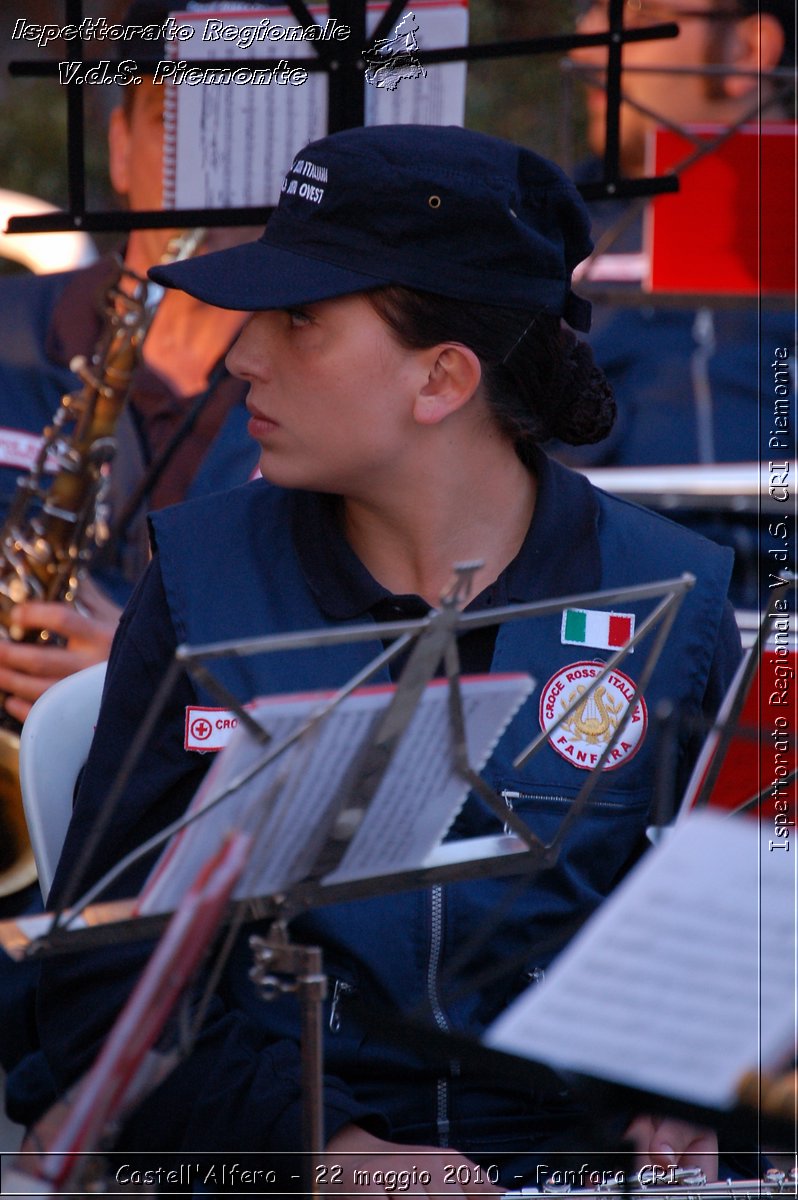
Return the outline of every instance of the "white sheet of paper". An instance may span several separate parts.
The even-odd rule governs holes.
[[[208,807],[269,750],[302,726],[330,698],[319,693],[296,697],[271,697],[256,702],[249,711],[273,735],[268,747],[260,746],[240,724],[227,747],[220,752],[189,809],[203,815],[174,838],[156,866],[140,898],[138,911],[143,914],[173,909],[210,852],[233,823],[259,824],[250,864],[236,890],[236,896],[273,895],[307,876],[330,830],[334,802],[359,753],[394,694],[392,685],[359,689],[324,717],[314,728],[215,807]],[[367,812],[337,868],[324,881],[337,883],[423,866],[446,833],[470,788],[454,768],[447,682],[438,679],[427,686]],[[466,677],[461,682],[469,763],[478,772],[534,684],[527,674]]]
[[[312,71],[301,84],[165,83],[164,208],[276,205],[282,183],[296,153],[309,142],[327,134],[327,74]],[[463,125],[465,109],[466,63],[456,62],[425,67],[423,74],[399,80],[394,88],[365,83],[365,124],[412,123]],[[174,60],[202,60],[211,66],[218,59],[240,58],[243,68],[252,58],[303,59],[314,58],[314,43],[309,40],[256,40],[249,46],[238,46],[249,37],[245,32],[236,40],[209,40],[207,22],[216,20],[241,29],[258,29],[261,18],[270,20],[271,26],[296,27],[298,23],[288,7],[246,11],[210,11],[171,14],[176,23],[193,31],[189,40],[169,43],[169,53]],[[415,36],[419,51],[468,44],[468,11],[465,0],[416,0],[412,7],[418,32]],[[380,3],[367,6],[367,29],[372,33],[388,4]],[[326,6],[310,5],[310,12],[322,29],[329,14]],[[325,43],[326,49],[335,49],[335,41]]]
[[[488,1030],[485,1040],[489,1045],[531,1059],[717,1109],[733,1107],[737,1083],[746,1070],[776,1068],[794,1052],[796,1021],[796,843],[785,852],[771,827],[760,832],[756,820],[705,811],[693,813],[648,854],[590,920],[553,965],[545,981],[523,994]]]

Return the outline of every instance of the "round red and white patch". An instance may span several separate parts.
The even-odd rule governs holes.
[[[550,733],[549,742],[553,749],[576,768],[590,770],[597,764],[606,746],[620,726],[621,731],[603,765],[603,770],[612,770],[632,758],[637,751],[646,733],[648,717],[646,704],[642,696],[638,696],[633,711],[629,711],[635,685],[627,675],[617,669],[609,672],[598,686],[587,696],[591,683],[601,672],[606,664],[585,661],[570,664],[554,674],[542,689],[539,712],[541,728]],[[554,728],[559,718],[576,701],[577,705],[571,715]]]

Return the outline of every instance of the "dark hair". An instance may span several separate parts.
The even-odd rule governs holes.
[[[607,436],[615,419],[615,404],[609,383],[594,362],[590,348],[563,325],[559,317],[542,311],[532,312],[460,301],[399,286],[389,286],[365,293],[374,308],[404,346],[420,350],[448,340],[468,346],[480,358],[486,399],[501,430],[510,437],[522,459],[526,448],[555,438],[572,445],[590,444]]]

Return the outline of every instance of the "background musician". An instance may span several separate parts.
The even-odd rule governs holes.
[[[772,391],[772,349],[789,347],[794,372],[795,339],[793,315],[788,308],[776,309],[766,296],[734,304],[722,295],[701,305],[703,317],[697,322],[699,304],[648,303],[642,294],[638,303],[595,303],[590,345],[612,385],[619,415],[613,431],[593,447],[558,447],[556,454],[571,465],[618,466],[754,461],[758,456],[766,406],[761,399]],[[628,0],[623,9],[624,23],[635,28],[666,21],[678,21],[679,37],[624,45],[620,134],[621,174],[633,178],[645,175],[645,139],[656,125],[715,124],[726,128],[743,119],[759,127],[792,117],[789,81],[769,75],[777,68],[794,66],[795,6],[791,0]],[[757,520],[740,514],[724,516],[693,512],[676,515],[701,532],[735,548],[736,558],[732,595],[738,607],[757,608],[760,600]],[[586,86],[587,133],[594,156],[575,173],[579,182],[602,178],[607,97],[603,88],[606,48],[594,47],[572,51],[571,58]],[[633,200],[605,200],[590,205],[595,240],[618,228],[607,247],[602,278],[610,279],[611,255],[632,255],[642,249],[644,203]],[[590,34],[607,27],[607,0],[583,3],[577,31]],[[705,352],[710,411],[706,424],[694,381],[694,360]],[[763,226],[774,219],[763,209],[757,216]]]
[[[627,0],[623,12],[624,25],[635,29],[666,22],[678,22],[679,36],[625,44],[623,54],[622,92],[625,100],[620,109],[620,166],[624,177],[637,178],[646,175],[645,152],[647,134],[659,124],[715,123],[729,126],[750,112],[752,121],[779,121],[790,117],[789,90],[785,90],[786,81],[768,77],[772,69],[794,63],[795,10],[789,0],[648,0]],[[585,47],[571,51],[571,61],[585,72],[588,145],[598,158],[604,154],[606,130],[606,93],[602,85],[606,58],[606,47]],[[577,33],[588,34],[607,28],[608,0],[580,0]]]
[[[573,186],[552,163],[512,144],[457,128],[396,126],[349,130],[309,145],[300,154],[326,182],[305,199],[297,166],[260,241],[154,272],[156,278],[222,308],[255,310],[227,358],[232,373],[249,385],[247,404],[264,480],[154,515],[157,552],[121,623],[109,665],[106,695],[51,899],[58,904],[117,767],[178,639],[196,642],[373,619],[376,645],[339,644],[331,653],[227,659],[219,674],[238,697],[339,686],[380,648],[379,623],[436,606],[456,561],[482,559],[469,609],[654,580],[689,570],[697,575],[644,697],[651,711],[665,699],[694,715],[713,713],[739,659],[739,641],[725,596],[731,555],[671,523],[602,494],[539,450],[552,435],[581,444],[605,435],[614,417],[611,396],[586,347],[561,322],[585,330],[590,308],[570,290],[571,272],[590,250],[587,214]],[[495,1195],[495,1189],[470,1175],[458,1190],[444,1181],[445,1165],[502,1160],[510,1180],[533,1176],[540,1155],[575,1145],[585,1114],[578,1099],[561,1088],[533,1095],[511,1078],[494,1086],[468,1068],[378,1037],[372,1018],[390,1034],[393,1013],[407,1013],[474,1037],[549,961],[640,852],[651,796],[656,739],[620,694],[607,700],[633,731],[600,782],[596,804],[575,828],[557,865],[520,889],[504,880],[485,880],[319,909],[292,922],[292,937],[323,947],[336,1012],[326,1034],[325,1116],[329,1151],[351,1171],[423,1164],[432,1177],[401,1194]],[[229,961],[193,1051],[137,1110],[119,1136],[124,1151],[286,1152],[300,1148],[297,1016],[292,997],[263,1005],[247,979],[248,957],[243,941]],[[607,659],[607,651],[563,643],[560,616],[491,627],[462,641],[466,671],[529,670],[539,683],[498,745],[484,774],[498,791],[513,788],[515,812],[543,837],[555,828],[586,774],[566,751],[549,742],[528,771],[510,766],[515,753],[539,727],[541,694],[582,658]],[[43,1046],[58,1094],[90,1063],[145,951],[129,946],[50,960],[43,967],[39,1012]],[[185,706],[208,699],[182,676],[90,864],[91,879],[184,809],[209,760],[182,747]],[[712,1135],[678,1123],[639,1122],[634,1129],[649,1157],[688,1162],[715,1148]],[[448,973],[454,954],[504,904],[504,919],[471,967],[495,977],[475,987]],[[500,831],[497,819],[473,796],[456,822],[459,837]],[[137,892],[146,866],[139,864],[114,886],[118,895]],[[30,1121],[54,1098],[43,1092],[15,1114]],[[350,1175],[331,1195],[375,1193]],[[679,749],[678,778],[689,769],[695,747],[686,742]]]
[[[145,513],[185,498],[244,482],[256,467],[256,456],[248,438],[242,386],[224,371],[224,356],[243,320],[241,313],[219,311],[180,293],[171,293],[162,300],[146,339],[142,362],[133,377],[127,412],[120,421],[118,453],[112,467],[110,502],[113,539],[94,575],[81,589],[81,612],[66,604],[23,603],[13,614],[15,623],[33,630],[45,628],[67,640],[62,648],[28,645],[0,639],[0,687],[8,714],[22,722],[34,700],[57,679],[107,657],[120,609],[150,558]],[[0,279],[0,305],[5,316],[0,331],[0,518],[14,493],[21,463],[3,456],[3,430],[39,435],[52,419],[62,395],[80,386],[68,366],[74,355],[90,357],[108,322],[102,304],[118,268],[110,254],[86,269],[53,275],[15,276]],[[111,112],[108,133],[110,179],[117,194],[134,210],[161,209],[164,91],[145,76],[141,83],[124,89],[122,102]],[[123,248],[124,267],[140,277],[170,252],[177,230],[132,229]],[[128,513],[126,504],[151,465],[165,452],[199,397],[208,395],[192,428],[186,432],[136,512]],[[122,20],[125,25],[163,24],[170,11],[186,9],[186,1],[136,0]],[[213,229],[207,232],[201,253],[251,236],[251,231]],[[125,43],[125,57],[157,58],[161,52],[156,43]]]
[[[240,313],[215,309],[179,292],[171,292],[161,301],[145,343],[143,359],[133,376],[127,409],[117,427],[118,448],[111,471],[109,502],[112,538],[99,566],[80,584],[80,609],[66,603],[29,601],[12,609],[13,622],[34,632],[45,628],[65,641],[62,646],[29,644],[0,638],[0,689],[7,715],[21,723],[38,697],[57,680],[107,658],[122,606],[150,559],[146,513],[188,497],[246,482],[257,466],[257,452],[246,432],[245,388],[224,370],[224,357],[244,318]],[[118,272],[118,262],[110,253],[88,268],[57,274],[4,276],[0,284],[0,522],[15,493],[22,463],[14,454],[3,454],[9,439],[17,446],[19,431],[37,438],[52,420],[62,395],[81,386],[68,365],[75,354],[90,358],[107,325],[103,301]],[[122,102],[112,110],[108,129],[109,169],[112,186],[128,207],[138,210],[161,208],[164,91],[145,77],[141,83],[124,89]],[[0,951],[0,1064],[9,1070],[37,1048],[32,1011],[34,964],[12,965]],[[144,278],[149,266],[162,260],[179,231],[166,229],[133,229],[122,247],[125,268]],[[177,437],[192,407],[204,396],[208,397],[194,425],[165,461],[163,472],[135,512],[127,504],[147,472]],[[170,12],[187,7],[172,0],[136,0],[123,19],[125,24],[162,24]],[[3,916],[41,906],[37,882],[0,901]],[[207,233],[201,252],[239,241],[252,231],[215,229]],[[125,57],[158,58],[157,43],[125,43]],[[127,513],[131,518],[124,530],[117,528]]]

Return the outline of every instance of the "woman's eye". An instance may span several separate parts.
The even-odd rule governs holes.
[[[295,328],[302,327],[310,323],[310,318],[303,310],[295,309],[288,309],[287,311],[290,321],[291,326]]]

